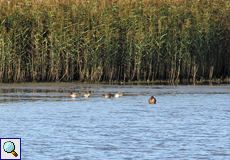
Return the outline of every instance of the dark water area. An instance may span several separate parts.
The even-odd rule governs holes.
[[[173,159],[230,159],[230,107],[229,103],[230,95],[230,85],[179,85],[175,86],[165,85],[117,85],[95,84],[61,83],[27,83],[23,84],[0,84],[0,118],[1,127],[0,138],[21,138],[22,144],[21,156],[23,160],[40,159],[80,159],[84,160],[93,159]],[[105,93],[115,93],[118,92],[124,92],[124,96],[117,98],[112,98],[106,99],[101,96]],[[68,93],[73,91],[78,91],[82,93],[82,96],[72,99]],[[157,100],[157,104],[148,104],[148,99],[153,95]],[[91,91],[92,94],[90,98],[83,97],[83,91]]]

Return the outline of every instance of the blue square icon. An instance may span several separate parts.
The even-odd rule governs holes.
[[[17,159],[21,160],[21,138],[0,138],[1,142],[0,156],[0,160],[12,160]]]

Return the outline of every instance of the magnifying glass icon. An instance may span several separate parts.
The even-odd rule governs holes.
[[[13,142],[9,141],[8,141],[4,143],[3,147],[4,151],[8,153],[12,153],[16,158],[18,155],[14,150],[15,150],[15,146]]]

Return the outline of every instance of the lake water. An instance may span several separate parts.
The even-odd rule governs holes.
[[[4,84],[0,85],[0,121],[1,127],[0,138],[21,138],[21,157],[25,160],[40,159],[45,160],[51,159],[70,160],[75,159],[86,160],[127,159],[125,160],[142,159],[146,160],[159,159],[230,159],[230,85],[216,85],[212,86],[206,85],[181,85],[177,86],[157,85],[107,85],[64,83],[28,83],[23,84]],[[68,93],[72,91],[92,91],[92,96],[89,98],[79,97],[74,99],[70,97]],[[114,93],[117,92],[125,92],[124,96],[120,98],[115,98],[105,99],[101,95],[105,93]],[[154,104],[148,104],[148,100],[152,95],[156,97],[158,103]]]

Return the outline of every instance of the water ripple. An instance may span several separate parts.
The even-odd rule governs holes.
[[[72,100],[67,93],[75,87],[72,86],[68,87],[62,86],[49,87],[45,89],[45,87],[35,90],[29,88],[11,89],[8,92],[6,88],[0,90],[0,121],[2,125],[1,138],[12,137],[18,137],[22,138],[22,159],[29,159],[104,159],[230,159],[230,154],[229,150],[230,146],[229,122],[230,114],[229,101],[230,95],[229,86],[225,87],[219,86],[176,86],[172,87],[168,86],[124,86],[113,86],[107,85],[102,87],[91,85],[77,87],[80,91],[84,89],[94,91],[91,98],[78,97]],[[109,91],[113,93],[121,90],[128,93],[120,98],[103,99],[100,94]],[[153,94],[157,99],[157,104],[153,105],[148,104],[148,99]]]

